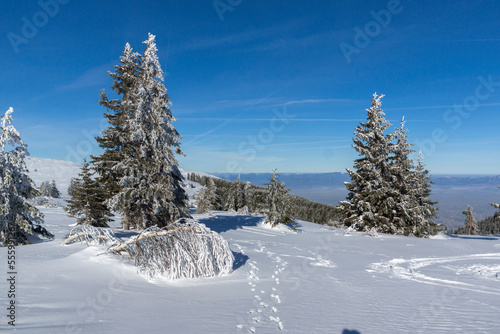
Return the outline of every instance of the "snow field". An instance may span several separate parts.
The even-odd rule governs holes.
[[[299,233],[284,233],[261,226],[262,216],[240,216],[219,212],[197,216],[200,222],[224,236],[236,258],[233,274],[223,277],[171,281],[160,278],[150,281],[138,274],[134,265],[118,256],[105,253],[102,248],[80,244],[60,246],[75,220],[59,208],[41,208],[46,217],[46,227],[56,235],[55,240],[18,247],[19,271],[18,325],[15,330],[22,333],[153,332],[167,328],[169,333],[340,333],[345,329],[366,333],[385,332],[410,333],[454,333],[458,332],[495,333],[500,325],[498,297],[500,279],[492,274],[498,269],[500,237],[421,239],[385,235],[375,238],[354,233],[342,237],[343,230],[329,229],[302,221]],[[3,293],[0,297],[0,305],[8,301]],[[122,236],[128,232],[117,229],[115,233]],[[5,322],[0,324],[1,329],[8,329]]]

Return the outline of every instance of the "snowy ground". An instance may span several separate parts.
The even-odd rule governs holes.
[[[167,281],[161,280],[150,281],[137,274],[134,266],[104,252],[102,248],[77,245],[59,246],[75,221],[58,208],[44,208],[46,227],[56,235],[55,240],[17,248],[17,333],[126,333],[149,332],[188,333],[341,333],[346,330],[362,333],[454,333],[458,332],[496,333],[500,327],[500,236],[478,237],[458,237],[442,236],[432,239],[421,239],[383,235],[376,238],[353,234],[342,236],[342,230],[328,230],[318,225],[302,222],[301,232],[296,234],[273,230],[261,225],[262,217],[229,215],[223,212],[197,216],[201,222],[221,234],[228,240],[236,258],[235,270],[230,276],[198,280]],[[7,293],[0,294],[0,304],[4,310],[8,302]],[[4,315],[0,329],[10,329]],[[6,259],[6,248],[0,250],[2,259]]]
[[[228,276],[208,279],[171,281],[158,279],[152,282],[137,274],[134,265],[106,252],[104,248],[75,244],[60,246],[76,219],[67,217],[62,208],[41,208],[45,216],[45,225],[55,236],[55,240],[16,247],[16,332],[24,333],[307,333],[498,333],[500,321],[500,236],[473,237],[439,236],[432,239],[422,239],[385,235],[376,238],[354,234],[343,236],[343,232],[302,221],[300,233],[287,233],[261,225],[262,216],[239,216],[221,212],[194,217],[227,239],[236,258],[233,274]],[[39,182],[55,178],[58,183],[69,184],[69,179],[78,173],[78,164],[66,165],[43,158],[30,166],[37,167]],[[9,303],[7,277],[7,248],[0,248],[0,256],[4,261],[0,284],[1,330],[13,330],[6,315]],[[186,187],[191,197],[199,189],[199,184]],[[132,233],[116,229],[116,235],[124,237]],[[120,227],[118,218],[114,226]]]

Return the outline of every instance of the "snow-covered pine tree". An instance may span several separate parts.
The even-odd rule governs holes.
[[[236,182],[232,182],[231,186],[227,195],[225,206],[225,210],[230,211],[237,211],[245,206],[246,206],[245,185],[241,180],[239,174]]]
[[[404,117],[403,117],[400,128],[396,129],[395,137],[394,154],[391,159],[393,183],[395,194],[395,207],[390,218],[397,229],[399,234],[403,234],[409,236],[426,237],[434,233],[439,226],[428,219],[434,217],[435,208],[432,206],[436,203],[429,200],[431,182],[427,171],[424,167],[421,155],[419,153],[418,164],[417,168],[409,156],[415,152],[412,148],[413,144],[409,143],[407,138]]]
[[[78,179],[74,178],[71,178],[70,182],[70,186],[69,184],[67,192],[70,197],[73,197],[75,195],[75,191],[78,184]]]
[[[88,163],[84,161],[78,178],[74,181],[74,188],[71,197],[68,201],[68,205],[65,209],[72,215],[78,217],[76,222],[80,225],[91,225],[97,227],[108,227],[108,222],[111,221],[110,217],[113,216],[105,204],[104,191],[98,183],[97,181],[92,178],[92,173]]]
[[[140,65],[140,55],[134,52],[128,43],[127,43],[119,60],[120,64],[115,66],[115,72],[108,72],[113,79],[113,84],[110,88],[118,95],[119,99],[109,100],[104,90],[101,91],[99,103],[106,108],[109,113],[104,114],[109,124],[108,128],[102,131],[102,136],[96,138],[98,145],[105,151],[99,156],[92,156],[92,164],[98,175],[97,181],[105,188],[105,198],[108,200],[118,193],[120,189],[119,182],[123,176],[121,169],[116,168],[116,165],[124,160],[124,155],[129,143],[128,136],[124,131],[124,123],[133,116],[138,106],[137,92],[138,82],[141,70]]]
[[[56,198],[60,197],[60,192],[57,188],[55,181],[51,181],[53,182],[47,181],[42,182],[39,188],[39,189],[41,196]]]
[[[426,169],[422,156],[422,152],[420,149],[418,156],[417,164],[415,172],[416,176],[414,187],[416,189],[415,196],[418,203],[418,209],[420,220],[419,228],[413,233],[418,237],[422,237],[437,233],[440,229],[440,225],[430,220],[436,217],[436,211],[439,209],[435,206],[438,202],[430,200],[432,182],[429,170]]]
[[[394,146],[394,155],[390,158],[392,171],[392,181],[395,191],[395,204],[394,209],[390,212],[389,217],[396,229],[396,233],[414,236],[420,220],[418,209],[417,210],[418,203],[416,199],[416,190],[413,185],[416,179],[416,174],[413,162],[408,156],[415,152],[411,147],[414,145],[408,142],[406,133],[408,130],[404,127],[405,121],[403,116],[400,127],[396,129],[395,136],[396,143]]]
[[[289,190],[279,178],[279,174],[275,171],[278,169],[273,169],[273,174],[270,178],[267,184],[267,210],[265,223],[269,224],[274,227],[280,224],[285,224],[292,223],[294,219],[292,212],[290,199],[288,194]]]
[[[61,194],[56,185],[56,184],[55,180],[51,180],[53,181],[50,184],[50,197],[57,198],[59,198]]]
[[[467,205],[467,209],[463,211],[463,213],[466,217],[464,226],[467,234],[472,235],[478,235],[479,233],[479,228],[478,223],[473,212],[473,208],[469,205]]]
[[[27,175],[28,171],[23,158],[28,155],[27,147],[22,140],[18,131],[11,125],[13,108],[9,108],[1,119],[0,128],[0,177],[1,181],[0,188],[0,242],[5,246],[9,244],[16,245],[18,244],[29,243],[28,236],[35,234],[50,238],[54,236],[42,226],[43,222],[43,214],[35,207],[29,204],[28,200],[39,195],[32,180]]]
[[[48,196],[48,181],[44,181],[40,184],[39,189],[40,196]]]
[[[124,215],[124,228],[133,227],[137,229],[143,229],[156,225],[160,227],[165,226],[181,218],[190,216],[187,204],[188,197],[181,185],[183,178],[178,168],[178,163],[173,153],[183,154],[180,148],[180,141],[182,137],[171,123],[176,121],[169,108],[170,100],[163,82],[163,73],[156,54],[157,50],[154,35],[149,34],[144,54],[139,56],[138,73],[136,79],[129,89],[132,110],[126,116],[118,141],[124,143],[122,147],[123,160],[119,161],[113,169],[121,175],[119,192],[110,200],[111,207]]]
[[[206,187],[202,188],[199,193],[198,198],[198,204],[196,213],[206,213],[213,210],[221,210],[221,200],[214,182],[212,178],[209,178]]]
[[[344,183],[348,191],[347,200],[339,203],[339,208],[342,222],[347,226],[352,226],[359,231],[368,231],[375,227],[379,232],[388,233],[397,233],[401,232],[391,219],[396,203],[397,196],[392,183],[393,172],[388,158],[394,151],[394,147],[391,143],[396,134],[383,134],[391,126],[384,117],[384,113],[381,108],[381,99],[383,95],[378,96],[375,92],[371,102],[371,107],[367,110],[367,121],[356,126],[353,148],[362,156],[354,161],[354,170],[347,169],[352,181]]]

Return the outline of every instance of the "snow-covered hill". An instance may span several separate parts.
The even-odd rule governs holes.
[[[57,187],[61,193],[62,197],[66,197],[71,178],[77,177],[80,171],[81,165],[76,163],[66,161],[38,158],[27,157],[25,161],[28,169],[30,177],[38,187],[43,181],[50,181],[55,180]]]

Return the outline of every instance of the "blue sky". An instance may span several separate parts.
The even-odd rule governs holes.
[[[194,1],[133,1],[26,0],[1,2],[1,70],[0,112],[14,107],[14,122],[33,156],[81,162],[87,155],[100,153],[94,138],[106,124],[103,119],[104,108],[97,103],[99,91],[104,88],[110,93],[111,78],[107,74],[117,63],[126,42],[141,53],[149,31],[156,35],[160,62],[166,74],[165,83],[173,103],[172,111],[177,120],[175,126],[184,137],[181,146],[187,157],[179,157],[180,166],[190,170],[210,172],[270,172],[274,167],[283,172],[329,172],[350,169],[357,154],[351,146],[354,127],[365,118],[373,92],[385,94],[382,107],[393,126],[405,115],[410,141],[423,150],[426,164],[432,173],[465,174],[500,174],[500,24],[500,3],[496,1],[440,1],[410,0],[372,1],[358,0],[318,1],[252,1],[248,0]]]

